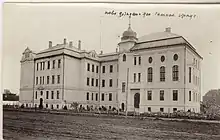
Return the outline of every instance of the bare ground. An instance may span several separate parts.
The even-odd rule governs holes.
[[[220,123],[211,123],[191,122],[183,121],[185,122],[173,121],[153,120],[145,119],[147,120],[118,118],[98,117],[74,116],[64,115],[60,115],[41,113],[15,112],[9,111],[4,111],[3,118],[3,137],[7,140],[11,139],[22,140],[62,140],[85,139],[92,139],[96,140],[107,139],[127,139],[132,140],[136,139],[141,140],[177,140],[193,140],[197,139],[208,140],[220,140]]]

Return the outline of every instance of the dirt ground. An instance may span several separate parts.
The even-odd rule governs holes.
[[[9,140],[9,139],[24,140],[64,140],[85,139],[104,140],[108,139],[145,140],[187,140],[193,140],[197,139],[208,140],[220,140],[220,124],[203,123],[193,122],[189,122],[185,121],[183,122],[173,121],[151,120],[147,119],[143,120],[137,119],[128,119],[117,118],[76,116],[70,116],[41,113],[15,112],[9,111],[4,111],[3,114],[3,131],[4,139]]]

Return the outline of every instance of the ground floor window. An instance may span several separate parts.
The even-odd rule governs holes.
[[[51,109],[53,109],[53,105],[51,105]]]
[[[48,104],[46,104],[46,108],[48,108]]]
[[[176,112],[177,110],[177,108],[173,108],[173,112]]]
[[[164,112],[164,108],[160,108],[160,112]]]
[[[59,109],[59,105],[57,105],[57,109]]]
[[[28,104],[26,104],[26,107],[28,107]]]
[[[148,107],[148,112],[151,112],[151,107]]]

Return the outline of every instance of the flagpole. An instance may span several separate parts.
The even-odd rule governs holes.
[[[127,117],[128,109],[128,89],[129,75],[129,68],[127,68],[127,85],[126,98],[126,115]]]

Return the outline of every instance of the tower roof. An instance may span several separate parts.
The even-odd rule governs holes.
[[[132,30],[131,26],[131,22],[130,19],[131,21],[131,16],[129,16],[129,26],[127,30],[123,32],[122,39],[121,37],[122,40],[133,39],[133,38],[137,39],[137,33]]]

